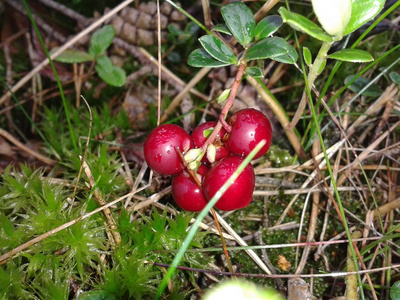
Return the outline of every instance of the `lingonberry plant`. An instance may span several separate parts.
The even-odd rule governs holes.
[[[190,54],[187,64],[197,67],[218,67],[230,65],[236,65],[238,69],[235,81],[230,89],[224,92],[220,102],[226,100],[218,120],[206,122],[198,126],[191,135],[195,148],[188,142],[183,146],[183,139],[177,140],[176,134],[170,134],[164,125],[159,126],[150,134],[145,143],[145,157],[148,164],[153,170],[163,175],[174,175],[181,173],[174,178],[172,187],[174,198],[178,206],[186,210],[199,211],[204,207],[203,192],[206,200],[210,200],[224,183],[234,172],[242,161],[255,147],[263,139],[266,143],[254,158],[259,158],[267,152],[272,140],[271,124],[263,113],[254,109],[247,109],[237,112],[226,122],[227,116],[235,98],[238,88],[244,74],[248,74],[256,77],[263,77],[262,69],[255,67],[247,67],[247,63],[254,60],[271,59],[281,62],[294,64],[297,59],[297,52],[284,39],[272,36],[282,24],[281,16],[269,16],[263,19],[257,25],[251,11],[244,3],[234,2],[221,8],[221,12],[226,24],[217,26],[213,30],[234,36],[241,46],[234,50],[222,39],[210,32],[199,40],[204,49],[197,49]],[[245,207],[251,202],[254,185],[254,172],[251,165],[248,165],[242,175],[232,184],[225,197],[221,198],[216,207],[222,210],[233,210]],[[212,164],[204,180],[204,184],[197,178],[198,170],[202,163]],[[188,170],[180,173],[184,168],[184,164]],[[175,131],[179,130],[174,126]]]

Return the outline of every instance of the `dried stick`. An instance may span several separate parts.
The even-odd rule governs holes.
[[[310,242],[314,240],[315,232],[317,225],[318,214],[319,208],[320,193],[316,191],[313,195],[312,207],[311,212],[309,219],[309,223],[306,241]],[[301,260],[294,274],[301,274],[307,262],[310,252],[311,248],[310,246],[306,246],[303,251]],[[313,144],[312,151],[312,155],[315,156],[321,151],[320,147],[319,140],[316,140]],[[314,183],[318,184],[318,178],[317,175],[314,179]],[[316,170],[320,171],[320,169],[316,165]],[[299,230],[299,235],[301,234],[301,230]],[[317,161],[315,164],[317,165]],[[320,172],[318,175],[320,176]]]
[[[82,166],[85,173],[89,180],[90,187],[95,190],[94,191],[93,196],[100,207],[104,206],[108,203],[103,199],[100,192],[98,189],[95,185],[95,181],[93,177],[92,173],[89,167],[86,162],[87,161],[82,161]],[[103,210],[103,213],[106,219],[112,235],[114,240],[113,242],[111,240],[111,243],[115,243],[114,246],[115,248],[115,245],[119,245],[121,242],[121,237],[118,231],[118,228],[110,209],[108,207]]]
[[[398,198],[396,199],[391,201],[381,206],[373,211],[374,217],[374,219],[378,219],[379,214],[382,217],[388,213],[400,207],[400,198]]]
[[[238,235],[222,217],[217,213],[216,214],[218,220],[222,226],[229,234],[235,238],[238,243],[242,246],[248,246],[246,242]],[[245,249],[246,253],[252,258],[263,271],[270,275],[272,274],[272,273],[264,263],[254,251],[250,249]]]
[[[258,23],[279,1],[280,0],[268,0],[256,13],[254,16],[256,23]]]
[[[384,139],[400,125],[400,120],[393,125],[384,133],[376,140],[365,149],[361,154],[356,157],[354,161],[350,163],[348,168],[341,176],[338,180],[337,184],[338,186],[343,184],[346,179],[350,174],[353,168],[353,166],[360,164],[364,159],[368,157],[368,156],[382,141]]]
[[[34,151],[20,142],[4,129],[0,128],[0,136],[2,136],[12,143],[20,149],[25,152],[31,155],[37,159],[48,165],[55,165],[57,162]]]

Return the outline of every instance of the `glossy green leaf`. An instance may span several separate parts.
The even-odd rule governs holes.
[[[115,30],[113,26],[111,25],[106,25],[94,33],[91,38],[90,41],[89,53],[93,55],[101,55],[111,44],[114,38],[115,34]]]
[[[382,10],[385,0],[352,0],[352,11],[351,15],[350,20],[345,30],[343,35],[346,35],[356,30],[373,18]]]
[[[187,62],[190,66],[197,67],[220,67],[229,65],[231,63],[224,63],[220,61],[216,60],[203,49],[197,49],[190,53],[190,54],[188,58],[188,62]]]
[[[235,64],[236,62],[236,57],[232,51],[219,39],[212,35],[204,35],[206,36],[202,36],[199,40],[204,49],[214,58],[222,62],[231,64]]]
[[[261,69],[258,67],[247,67],[245,71],[245,74],[250,76],[253,77],[264,78],[264,76]]]
[[[392,300],[400,300],[400,281],[396,281],[392,286],[390,290],[390,296]]]
[[[95,68],[98,74],[101,78],[103,81],[112,86],[116,86],[118,87],[123,85],[126,81],[126,76],[125,72],[122,68],[114,66],[111,61],[107,56],[102,56],[97,59],[96,67]]]
[[[232,33],[230,32],[228,27],[224,24],[218,24],[211,29],[214,31],[215,31],[223,33],[228,35],[232,35]]]
[[[312,55],[310,51],[307,47],[303,47],[303,56],[304,60],[308,67],[309,66],[312,64]]]
[[[56,60],[56,61],[64,63],[81,63],[95,60],[94,56],[86,52],[67,49],[54,59]],[[50,53],[51,54],[58,50],[58,47],[53,49]]]
[[[332,38],[330,35],[326,34],[324,30],[314,23],[305,17],[299,14],[294,13],[289,11],[284,7],[280,7],[278,11],[282,17],[283,21],[284,22],[294,29],[301,32],[306,33],[311,36],[321,41],[327,42],[331,42]]]
[[[373,61],[374,60],[372,56],[367,52],[362,50],[354,49],[343,49],[329,55],[328,54],[328,58],[342,61],[360,63]]]
[[[248,45],[253,39],[255,32],[255,22],[254,17],[250,9],[244,3],[240,2],[233,2],[227,5],[226,5],[221,8],[221,13],[224,19],[226,24],[230,31],[240,44],[244,46]]]
[[[395,83],[400,85],[400,74],[396,72],[390,72],[389,74],[389,78]]]
[[[360,92],[360,91],[368,85],[369,85],[367,89],[361,93],[363,94],[361,95],[372,97],[376,97],[381,96],[382,92],[378,85],[374,84],[370,84],[370,80],[366,78],[362,77],[359,77],[347,87],[347,88],[356,93]],[[347,85],[355,76],[353,75],[349,75],[351,76],[347,76],[344,82]]]
[[[298,53],[297,52],[292,46],[287,43],[286,42],[286,46],[288,51],[286,54],[273,58],[275,60],[279,62],[289,64],[293,64],[297,61],[298,57]]]
[[[247,53],[245,60],[247,61],[259,59],[274,59],[277,57],[287,54],[288,52],[287,42],[283,39],[279,37],[271,37],[273,38],[268,38],[260,41],[256,44],[251,47]]]
[[[255,38],[257,41],[268,37],[278,30],[280,26],[281,26],[283,22],[282,18],[278,15],[270,15],[261,20],[257,25],[255,29]]]

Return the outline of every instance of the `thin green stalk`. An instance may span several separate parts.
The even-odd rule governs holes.
[[[167,286],[168,282],[172,277],[176,270],[181,260],[189,246],[195,235],[200,224],[204,218],[215,204],[238,177],[245,168],[250,162],[259,150],[265,145],[266,141],[262,140],[250,153],[240,165],[237,169],[230,177],[222,186],[214,196],[208,203],[204,209],[200,212],[194,223],[188,233],[178,252],[173,261],[168,269],[167,273],[164,277],[157,290],[156,299],[160,299],[162,294]]]
[[[326,60],[327,54],[329,50],[332,45],[332,42],[323,42],[319,51],[310,69],[310,71],[307,78],[309,87],[310,89],[314,83],[314,82],[318,75],[322,66]]]
[[[167,2],[183,14],[187,17],[202,29],[207,33],[207,34],[212,35],[212,32],[209,30],[200,22],[192,16],[179,6],[172,1],[170,0],[166,0],[166,2]]]
[[[334,176],[326,149],[322,135],[319,125],[317,116],[314,105],[312,101],[311,94],[309,89],[307,89],[308,96],[310,100],[309,101],[313,119],[316,129],[320,143],[321,148],[323,152],[326,163],[327,168],[331,179],[331,183],[333,187],[336,200],[338,204],[340,213],[343,223],[344,228],[348,239],[349,239],[349,246],[353,259],[355,270],[358,271],[358,263],[356,254],[353,243],[351,234],[347,223],[345,214],[343,206],[337,187],[336,180]],[[359,274],[357,274],[358,281],[361,295],[362,299],[365,299],[364,293],[362,287],[362,283],[361,278]]]
[[[23,3],[28,16],[38,37],[42,47],[48,59],[52,69],[55,76],[62,100],[63,105],[70,133],[73,146],[76,153],[80,153],[79,152],[75,137],[75,134],[73,130],[70,118],[66,101],[63,91],[62,85],[59,78],[58,74],[48,52],[40,33],[36,24],[32,16],[28,6],[26,2],[26,0],[23,0]]]

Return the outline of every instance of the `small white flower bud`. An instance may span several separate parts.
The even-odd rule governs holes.
[[[211,163],[215,162],[216,154],[216,148],[213,144],[209,144],[211,145],[208,145],[207,150],[207,158],[209,161]]]
[[[195,149],[190,149],[184,156],[184,158],[185,162],[190,163],[194,161],[198,158],[201,153],[201,149],[199,148]]]
[[[330,35],[334,37],[341,38],[347,26],[351,16],[351,0],[312,0],[313,9],[320,23],[325,31]]]

